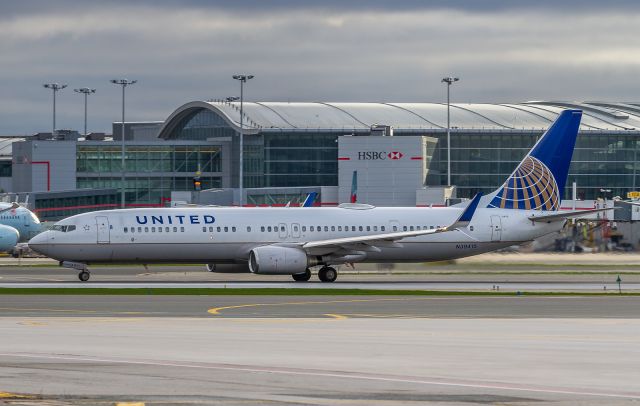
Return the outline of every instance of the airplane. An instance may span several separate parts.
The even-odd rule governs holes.
[[[41,232],[42,228],[41,224],[37,216],[28,209],[16,203],[12,203],[0,202],[0,252],[7,252],[13,250],[19,242],[25,242],[34,236]]]
[[[561,193],[564,189],[582,114],[582,110],[564,110],[528,153],[502,186],[487,196],[476,195],[465,207],[456,206],[435,208],[413,207],[376,207],[365,204],[343,203],[337,207],[279,208],[201,207],[187,208],[158,208],[99,211],[76,215],[58,222],[49,230],[34,237],[28,244],[32,249],[60,261],[61,266],[78,270],[81,282],[90,279],[89,265],[101,263],[137,263],[144,264],[161,262],[204,263],[211,272],[243,272],[270,275],[291,275],[295,281],[310,281],[312,267],[319,267],[318,278],[323,282],[334,282],[339,274],[334,266],[362,262],[419,262],[449,260],[474,255],[524,243],[561,230],[568,218],[577,217],[604,209],[559,212]]]

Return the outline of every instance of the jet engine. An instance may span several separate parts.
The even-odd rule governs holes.
[[[0,225],[0,252],[4,252],[12,250],[16,245],[19,240],[19,232],[15,228],[5,225]]]
[[[252,273],[260,274],[289,275],[303,273],[310,266],[315,265],[315,263],[311,264],[306,252],[301,249],[293,247],[273,246],[263,246],[252,249],[249,255],[249,268]]]

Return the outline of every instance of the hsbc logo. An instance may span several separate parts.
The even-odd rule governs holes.
[[[400,159],[405,155],[401,152],[397,151],[385,152],[387,151],[362,151],[358,153],[358,160],[388,160],[386,159],[394,160],[398,160]]]

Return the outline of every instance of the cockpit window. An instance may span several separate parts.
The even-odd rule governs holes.
[[[29,213],[31,217],[35,224],[40,224],[40,222],[38,218],[33,212],[29,211]]]
[[[51,227],[51,230],[54,231],[68,232],[73,231],[77,228],[76,227],[75,225],[55,225]]]

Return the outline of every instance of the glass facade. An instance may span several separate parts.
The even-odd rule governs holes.
[[[36,197],[34,207],[34,211],[38,216],[41,221],[56,221],[77,214],[101,210],[111,209],[119,207],[120,195],[115,191],[99,193],[93,190],[91,194],[78,196],[74,195],[42,198]]]
[[[338,137],[345,135],[344,131],[319,128],[307,130],[264,128],[257,133],[245,135],[244,158],[244,187],[255,187],[336,186],[338,181]],[[471,198],[477,192],[489,193],[499,187],[511,173],[543,132],[538,130],[471,130],[454,129],[451,136],[452,182],[458,187],[457,196]],[[637,131],[582,131],[578,138],[564,195],[564,199],[571,198],[571,183],[576,180],[578,187],[578,197],[582,199],[593,199],[601,197],[625,196],[627,191],[636,190],[640,185],[637,173],[640,169],[638,161],[640,145],[640,135]],[[199,109],[182,118],[169,138],[184,140],[205,140],[220,137],[231,137],[234,157],[238,154],[239,147],[237,133],[222,117],[207,109]],[[425,183],[428,187],[446,185],[447,171],[446,135],[442,130],[434,131],[430,130],[420,131],[394,128],[394,136],[421,135],[432,137],[438,140],[432,159],[426,162],[428,173]],[[231,162],[233,175],[237,181],[237,161],[235,157]],[[600,192],[601,188],[612,192]]]
[[[126,186],[125,199],[127,204],[138,205],[154,204],[163,205],[164,201],[170,198],[171,191],[184,191],[193,190],[193,181],[197,171],[201,172],[202,189],[222,187],[222,156],[220,147],[208,144],[201,145],[127,145],[125,155]],[[79,143],[77,147],[76,165],[77,169],[77,188],[112,188],[121,189],[121,146],[112,143],[88,144]]]
[[[640,135],[583,132],[578,137],[563,198],[570,199],[572,195],[572,182],[577,182],[578,199],[594,199],[601,197],[625,196],[628,191],[636,190],[638,186],[640,165],[637,160],[640,147]],[[458,186],[458,197],[472,197],[476,192],[490,193],[502,184],[543,133],[499,134],[451,134],[451,153],[452,183]],[[438,147],[430,168],[427,185],[446,185],[446,170],[447,162],[446,135],[430,135],[439,139]],[[611,190],[611,192],[601,192],[600,189]]]

